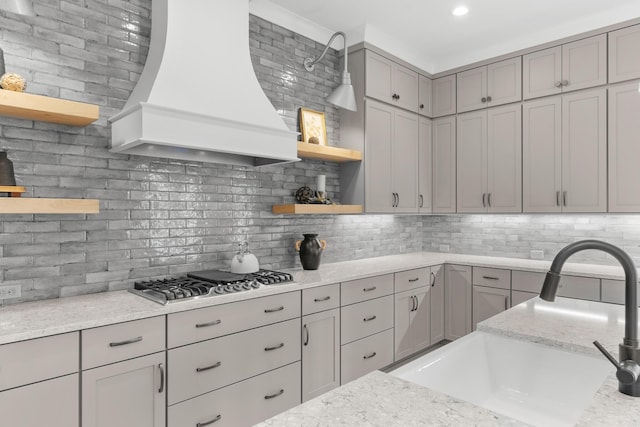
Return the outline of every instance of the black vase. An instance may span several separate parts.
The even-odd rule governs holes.
[[[318,234],[303,234],[305,240],[297,241],[295,246],[297,251],[298,251],[303,269],[308,270],[317,270],[320,264],[322,252],[326,247],[326,241],[317,238]]]
[[[15,186],[16,184],[15,176],[14,174],[13,163],[9,160],[5,151],[0,151],[0,186]]]

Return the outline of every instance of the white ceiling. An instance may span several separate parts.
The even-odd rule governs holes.
[[[435,73],[609,25],[640,17],[640,0],[250,0],[250,12],[325,44],[334,31],[346,31],[349,45],[364,41],[371,43],[430,73]],[[468,16],[456,17],[451,14],[452,7],[465,4],[469,9]],[[342,40],[333,46],[342,49]]]

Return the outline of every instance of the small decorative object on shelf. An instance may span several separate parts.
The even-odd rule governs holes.
[[[0,186],[16,186],[16,182],[14,172],[13,164],[7,156],[7,151],[0,151]]]
[[[296,201],[301,204],[316,204],[335,205],[337,204],[327,196],[325,191],[320,192],[320,191],[313,192],[309,187],[303,186],[298,189],[295,194]]]
[[[298,251],[303,269],[308,270],[317,270],[320,264],[322,252],[327,246],[326,240],[321,240],[317,238],[318,234],[303,234],[305,240],[298,240],[295,244],[296,251]]]
[[[4,73],[0,79],[0,86],[2,89],[14,91],[19,92],[23,92],[26,88],[26,81],[23,77],[18,74],[12,73]]]
[[[300,108],[300,128],[302,135],[303,142],[326,146],[327,144],[327,139],[325,119],[324,113],[304,108]]]

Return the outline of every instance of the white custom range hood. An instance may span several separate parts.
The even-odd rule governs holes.
[[[152,26],[150,48],[145,67],[137,84],[122,111],[110,118],[112,134],[111,152],[166,158],[254,166],[297,161],[297,134],[289,130],[268,99],[257,81],[249,55],[249,0],[152,0]]]

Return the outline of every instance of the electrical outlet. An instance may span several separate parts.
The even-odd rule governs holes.
[[[7,299],[16,298],[21,296],[21,286],[19,285],[11,285],[7,286],[0,286],[0,299]]]
[[[544,251],[542,250],[530,250],[530,258],[533,259],[540,259],[540,260],[544,259]]]

